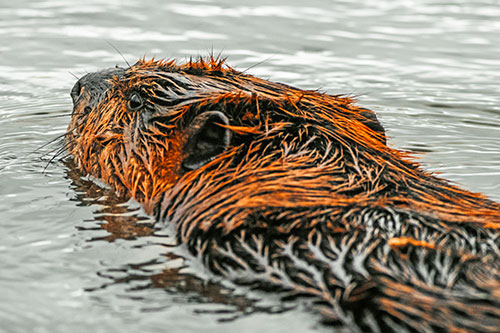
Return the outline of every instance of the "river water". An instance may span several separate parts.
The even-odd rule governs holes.
[[[125,63],[117,48],[130,63],[144,57],[187,59],[213,51],[227,56],[229,65],[254,75],[300,87],[357,96],[360,104],[375,110],[386,129],[392,146],[413,152],[426,169],[440,172],[442,176],[469,189],[482,192],[498,201],[500,196],[500,3],[496,0],[407,0],[311,1],[279,0],[270,5],[265,1],[198,0],[194,1],[86,0],[85,4],[68,0],[30,1],[0,1],[0,263],[0,332],[257,332],[302,332],[327,331],[307,309],[281,304],[271,296],[204,279],[203,267],[187,263],[174,247],[170,231],[152,229],[152,220],[133,202],[123,202],[105,187],[83,177],[67,163],[49,161],[61,146],[58,142],[39,148],[65,132],[72,106],[69,93],[76,78],[88,72]]]

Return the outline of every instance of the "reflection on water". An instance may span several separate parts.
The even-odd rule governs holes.
[[[76,191],[76,196],[72,200],[78,202],[78,206],[89,206],[98,205],[100,208],[94,211],[94,218],[90,227],[80,227],[79,230],[96,230],[105,229],[109,234],[100,237],[92,238],[88,241],[96,241],[103,240],[111,242],[117,239],[136,239],[139,237],[150,236],[154,234],[154,221],[151,217],[141,216],[139,211],[140,207],[131,207],[127,204],[129,200],[126,198],[120,197],[110,189],[101,187],[94,182],[84,177],[74,165],[70,159],[65,159],[65,164],[68,169],[67,174],[68,178],[72,180],[71,187]]]
[[[77,202],[77,206],[98,206],[93,219],[84,221],[84,226],[76,228],[82,232],[106,230],[108,234],[87,239],[86,242],[106,241],[113,242],[119,239],[132,240],[151,235],[151,241],[136,246],[137,249],[146,248],[153,243],[164,248],[164,252],[156,258],[141,262],[130,263],[123,265],[111,266],[103,270],[97,271],[97,275],[107,280],[97,286],[84,288],[86,292],[95,292],[116,285],[123,284],[128,298],[145,301],[143,296],[133,296],[138,292],[152,288],[159,288],[172,295],[187,295],[187,301],[205,304],[217,304],[224,307],[215,309],[196,309],[194,313],[218,315],[218,320],[226,322],[257,312],[276,314],[292,309],[296,305],[279,303],[272,305],[260,305],[257,299],[250,299],[247,294],[235,294],[234,289],[216,282],[198,277],[186,270],[189,266],[186,258],[175,253],[178,245],[173,237],[161,227],[155,227],[155,222],[153,218],[141,215],[140,207],[131,207],[128,203],[128,199],[121,197],[109,189],[100,186],[94,182],[85,178],[74,165],[71,159],[66,159],[64,164],[67,168],[67,175],[71,182],[71,187],[77,195],[70,200]],[[147,311],[161,311],[163,307],[155,308],[146,307]]]
[[[160,229],[135,203],[119,197],[96,182],[82,176],[69,164],[47,162],[62,146],[60,142],[35,150],[65,132],[71,111],[69,92],[77,77],[100,68],[124,65],[124,59],[107,42],[118,48],[130,63],[143,56],[185,58],[222,50],[231,66],[258,76],[308,89],[356,95],[362,105],[374,109],[386,128],[392,145],[418,153],[417,157],[428,169],[441,172],[444,177],[500,201],[500,59],[500,4],[493,0],[333,1],[276,1],[272,4],[259,0],[251,2],[220,0],[149,1],[145,4],[138,0],[105,1],[93,0],[80,4],[65,0],[19,1],[0,4],[0,213],[0,259],[3,264],[0,274],[0,331],[66,331],[76,329],[109,332],[128,330],[157,331],[167,328],[173,331],[305,332],[329,329],[317,324],[311,313],[248,289],[227,285],[212,278],[177,245],[169,230]]]

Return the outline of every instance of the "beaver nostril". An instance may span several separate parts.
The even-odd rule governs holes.
[[[73,87],[70,94],[74,104],[76,102],[81,94],[83,89],[83,86],[80,81],[77,81],[77,82]]]

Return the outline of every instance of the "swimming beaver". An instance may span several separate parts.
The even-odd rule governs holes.
[[[498,331],[500,327],[500,205],[483,196],[459,188],[423,170],[403,152],[387,146],[383,128],[372,111],[357,106],[351,98],[301,90],[284,84],[271,82],[236,71],[213,57],[181,64],[171,61],[141,60],[128,68],[113,68],[85,75],[76,84],[71,93],[74,109],[67,137],[68,148],[79,168],[105,182],[121,195],[132,197],[159,220],[175,226],[177,238],[214,273],[253,287],[282,292],[286,298],[308,297],[327,322],[342,330],[358,332],[371,331]]]

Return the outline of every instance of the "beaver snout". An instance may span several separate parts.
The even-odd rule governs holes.
[[[112,85],[108,82],[115,77],[121,78],[125,72],[124,68],[117,68],[107,69],[92,73],[87,74],[80,78],[73,87],[70,94],[75,108],[81,101],[83,96],[88,96],[87,105],[92,108],[101,100],[105,93]]]
[[[70,94],[71,97],[74,105],[77,101],[78,100],[82,92],[83,85],[82,84],[79,79],[73,87]]]

